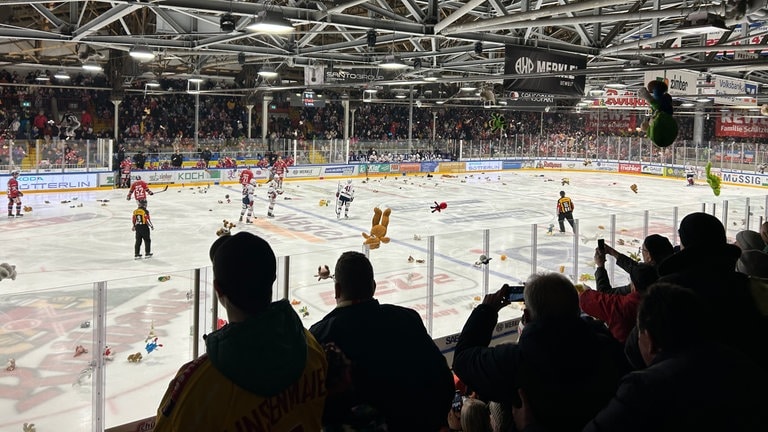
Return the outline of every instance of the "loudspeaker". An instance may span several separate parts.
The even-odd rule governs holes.
[[[240,52],[237,57],[238,61],[238,64],[243,65],[245,64],[245,54],[242,52]]]

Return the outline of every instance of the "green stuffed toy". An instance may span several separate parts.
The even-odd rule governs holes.
[[[705,170],[706,174],[706,178],[707,182],[712,189],[715,196],[720,196],[720,191],[721,179],[715,174],[711,174],[711,168],[712,164],[710,160],[706,166]]]

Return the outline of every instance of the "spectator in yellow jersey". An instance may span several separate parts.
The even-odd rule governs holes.
[[[324,350],[304,326],[288,300],[272,301],[272,291],[276,276],[276,257],[270,245],[260,237],[247,232],[221,236],[211,245],[210,254],[213,265],[213,287],[228,316],[229,324],[205,337],[206,354],[183,366],[169,386],[157,412],[155,432],[222,431],[261,430],[275,432],[304,431],[320,431],[326,392],[327,363]]]
[[[571,199],[567,197],[564,191],[559,191],[560,197],[557,202],[557,208],[559,228],[560,232],[564,234],[565,231],[564,219],[565,221],[566,219],[573,229],[574,225],[573,213],[574,205]]]

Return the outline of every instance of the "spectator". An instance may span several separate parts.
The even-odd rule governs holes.
[[[579,304],[583,312],[606,323],[610,332],[619,342],[624,343],[635,325],[638,306],[647,288],[659,278],[655,267],[649,264],[640,264],[632,267],[630,275],[630,293],[625,295],[610,292],[610,282],[604,268],[605,260],[605,254],[596,249],[594,258],[597,266],[602,272],[596,271],[597,291],[587,288],[579,295]],[[609,289],[600,288],[602,284]]]
[[[454,384],[451,372],[444,357],[431,338],[417,312],[400,306],[380,304],[374,297],[376,284],[372,265],[366,256],[358,252],[344,252],[335,265],[334,285],[337,307],[309,329],[321,344],[334,343],[349,359],[352,365],[351,378],[354,389],[352,401],[343,397],[329,398],[325,407],[324,426],[331,427],[348,424],[352,407],[366,405],[379,412],[385,420],[389,431],[437,431],[446,424],[446,414],[449,410],[454,393]]]
[[[648,368],[625,375],[615,396],[585,428],[585,432],[620,431],[624,432],[643,431],[765,431],[768,424],[768,393],[764,392],[768,385],[768,374],[743,354],[708,340],[707,333],[712,330],[710,308],[692,291],[673,284],[660,283],[651,286],[640,306],[637,320],[640,333],[640,347],[644,363]]]
[[[673,247],[668,238],[657,234],[653,234],[646,237],[641,246],[642,262],[657,268],[660,263],[673,254]],[[605,245],[605,253],[614,257],[618,266],[631,275],[633,270],[638,264],[638,262],[626,255],[619,252],[608,245]],[[609,291],[605,291],[606,287],[597,284],[598,291],[627,294],[631,291],[629,285],[612,288],[608,287]],[[607,279],[607,273],[603,265],[602,269],[598,266],[595,272],[596,279],[599,279],[599,272]]]
[[[212,153],[210,149],[206,147],[201,153],[200,156],[201,158],[204,162],[205,168],[208,168],[211,160],[212,158]]]
[[[526,281],[524,292],[525,307],[522,319],[524,326],[517,343],[507,343],[488,348],[498,317],[498,311],[508,304],[509,286],[505,285],[495,293],[486,295],[482,303],[475,308],[464,326],[456,346],[453,365],[455,372],[464,383],[478,393],[479,398],[509,405],[518,405],[518,389],[523,389],[527,393],[534,415],[549,432],[580,430],[610,399],[617,387],[619,380],[628,369],[619,343],[610,334],[601,323],[581,318],[577,292],[572,283],[561,274],[551,273],[533,275]]]
[[[263,239],[247,232],[221,236],[212,245],[209,252],[213,265],[213,286],[228,316],[229,324],[207,336],[205,340],[207,353],[183,366],[164,395],[157,414],[154,432],[181,431],[243,430],[258,428],[274,431],[319,431],[325,399],[326,359],[322,348],[302,324],[293,308],[287,300],[272,302],[272,287],[276,277],[276,258],[270,245]],[[258,271],[260,277],[254,278],[253,271]]]
[[[181,168],[183,164],[183,157],[179,152],[177,148],[172,155],[171,158],[171,166],[174,168]]]
[[[759,311],[750,291],[750,283],[747,276],[735,271],[737,261],[742,251],[735,245],[727,243],[724,226],[716,217],[702,212],[686,215],[680,223],[679,232],[682,249],[664,261],[659,267],[660,282],[674,283],[693,290],[702,297],[709,316],[716,317],[718,324],[709,327],[708,334],[714,339],[746,354],[760,365],[768,370],[768,344],[762,343],[768,335],[768,324]],[[638,369],[644,367],[638,346],[637,327],[627,339],[626,351],[632,365]]]
[[[760,235],[762,239],[766,244],[766,247],[762,250],[767,253],[768,253],[768,220],[761,225],[760,230]]]
[[[768,253],[758,250],[753,249],[743,251],[736,265],[736,270],[739,272],[747,275],[753,277],[768,279]]]
[[[736,234],[736,240],[735,244],[743,251],[752,250],[757,250],[762,251],[767,246],[761,237],[760,233],[750,230],[742,230]]]
[[[474,398],[468,398],[463,404],[460,415],[461,429],[464,432],[493,432],[491,425],[491,414],[488,406],[484,401]]]
[[[139,150],[136,155],[135,155],[133,160],[135,165],[137,169],[141,170],[145,169],[146,157],[143,152],[144,151]]]

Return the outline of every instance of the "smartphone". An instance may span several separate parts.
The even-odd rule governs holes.
[[[509,292],[507,297],[507,301],[512,302],[520,302],[524,301],[524,285],[507,285],[509,288]]]
[[[456,413],[460,413],[462,409],[463,405],[463,398],[462,394],[458,391],[456,391],[454,398],[452,402],[452,410]]]
[[[598,248],[600,252],[605,253],[605,243],[604,239],[598,239]]]

